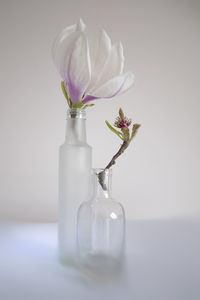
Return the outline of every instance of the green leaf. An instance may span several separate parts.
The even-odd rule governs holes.
[[[67,92],[64,85],[64,84],[63,80],[61,83],[61,87],[64,95],[67,101],[69,107],[71,108],[72,107],[72,103],[68,96]]]
[[[121,132],[117,131],[114,127],[112,127],[110,123],[106,120],[105,122],[109,129],[117,135],[123,140]]]
[[[96,104],[88,104],[84,105],[83,109],[86,109],[87,107],[91,107],[95,105]]]

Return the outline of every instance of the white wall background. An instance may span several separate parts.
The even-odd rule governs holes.
[[[93,163],[95,167],[101,167],[105,165],[119,146],[119,140],[104,126],[104,119],[114,120],[120,105],[133,120],[143,124],[134,142],[114,168],[113,185],[113,195],[125,206],[127,218],[163,218],[196,215],[200,212],[199,188],[200,164],[199,154],[200,150],[199,132],[200,126],[200,81],[200,2],[192,0],[185,1],[111,0],[64,0],[16,0],[0,0],[0,6],[0,77],[0,213],[0,218],[6,220],[55,221],[57,216],[57,160],[59,144],[63,141],[65,125],[65,100],[60,89],[60,79],[52,62],[50,50],[53,39],[61,29],[76,22],[81,16],[90,28],[104,27],[114,42],[121,40],[124,46],[126,61],[125,69],[134,71],[136,78],[135,86],[125,94],[111,100],[96,102],[96,106],[88,111],[87,129],[88,133],[88,141],[93,147]]]

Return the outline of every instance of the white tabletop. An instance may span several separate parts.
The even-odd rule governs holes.
[[[127,237],[126,260],[123,273],[117,278],[101,282],[84,277],[77,270],[68,268],[60,265],[57,259],[57,228],[55,224],[5,224],[0,226],[0,300],[7,300],[50,300],[91,299],[96,300],[100,299],[145,300],[200,300],[200,222],[192,220],[155,220],[153,221],[135,221],[127,223]]]

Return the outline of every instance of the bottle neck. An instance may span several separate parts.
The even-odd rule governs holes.
[[[105,199],[111,198],[111,182],[112,174],[110,169],[102,170],[104,169],[94,169],[94,192],[95,198],[98,202],[99,199]]]
[[[81,109],[69,109],[67,112],[67,121],[66,125],[65,138],[66,142],[71,143],[86,143],[86,115],[85,110]]]

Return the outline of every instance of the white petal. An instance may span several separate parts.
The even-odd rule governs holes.
[[[134,75],[133,73],[129,71],[130,72],[126,72],[124,75],[124,83],[121,88],[118,94],[121,94],[128,90],[133,84],[134,82]]]
[[[102,69],[107,61],[108,58],[112,47],[110,38],[109,37],[107,33],[103,30],[102,30],[100,34],[100,35],[98,43],[98,48],[94,64],[94,68],[93,72],[96,74],[98,74],[102,72]]]
[[[113,45],[107,60],[102,69],[100,73],[99,72],[99,77],[94,87],[90,89],[92,94],[95,88],[96,89],[101,86],[108,81],[114,77],[115,77],[121,74],[123,70],[124,64],[123,45],[120,43]]]
[[[117,44],[115,44],[113,45],[111,50],[109,58],[105,66],[105,67],[104,71],[102,75],[104,82],[112,78],[121,74],[123,70],[124,64],[123,46],[122,46],[121,42]]]
[[[92,96],[100,98],[108,98],[116,96],[116,95],[126,91],[133,84],[134,78],[133,74],[131,72],[127,72],[127,73],[115,77],[108,81],[100,87],[97,90],[93,91]]]
[[[84,33],[81,33],[79,38],[76,40],[69,62],[67,62],[68,68],[67,78],[68,92],[71,99],[73,103],[75,103],[81,99],[89,83],[91,76],[91,69],[88,43],[87,39]]]
[[[121,75],[123,71],[124,67],[124,63],[125,59],[123,51],[123,46],[121,42],[119,42],[118,49],[119,47],[118,53],[119,51],[119,61],[120,59],[119,64],[118,68],[119,66],[118,72],[119,70],[119,75]]]
[[[58,35],[53,44],[52,50],[52,54],[54,63],[56,66],[58,71],[63,79],[65,79],[66,74],[64,66],[65,68],[66,55],[69,53],[73,46],[74,42],[78,36],[80,32],[76,32],[76,25],[73,25],[66,28]]]
[[[86,27],[86,26],[82,19],[80,17],[80,19],[77,24],[76,26],[76,30],[79,31],[83,31],[81,32],[85,31]]]
[[[106,64],[108,58],[111,50],[111,41],[107,33],[103,30],[101,30],[98,42],[98,46],[96,51],[96,55],[95,56],[94,61],[91,61],[92,72],[91,77],[92,75],[90,83],[88,87],[88,91],[94,89],[99,80],[100,74],[101,74],[105,64]],[[92,55],[91,58],[92,60]]]
[[[65,67],[66,65],[66,57],[71,55],[71,52],[73,48],[74,44],[76,40],[80,35],[80,32],[84,31],[86,26],[85,25],[82,20],[81,18],[78,23],[74,25],[67,27],[59,33],[54,42],[52,48],[52,53],[54,64],[56,65],[57,69],[61,76],[65,81],[66,77],[66,71],[67,71]]]

